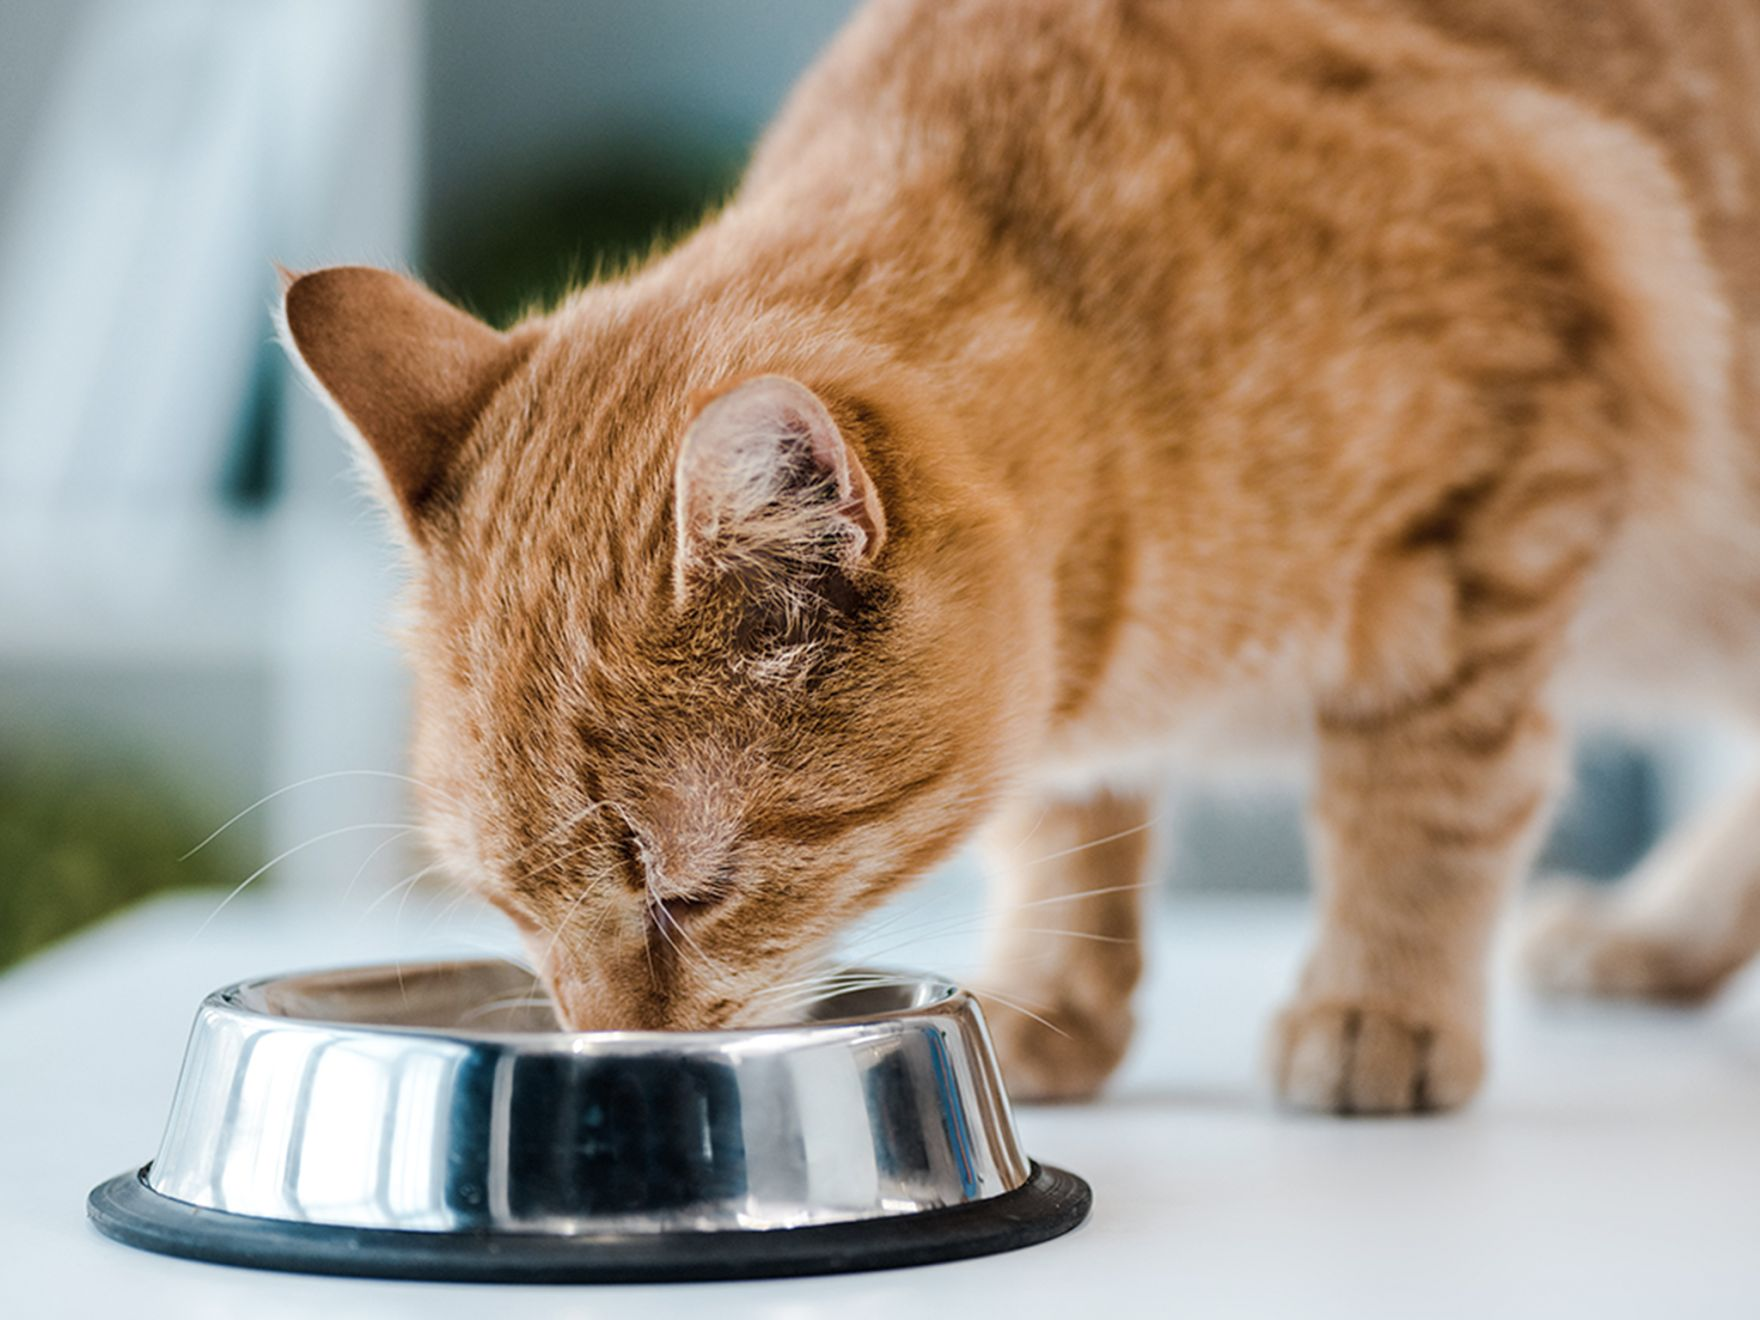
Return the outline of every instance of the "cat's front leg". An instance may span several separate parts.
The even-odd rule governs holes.
[[[1133,1031],[1131,996],[1141,972],[1140,928],[1153,810],[1149,796],[1098,790],[1084,797],[1031,797],[1006,810],[987,833],[991,889],[985,975],[980,989],[1009,1090],[1016,1099],[1070,1101],[1093,1096],[1124,1056]]]
[[[1542,427],[1499,472],[1419,513],[1360,573],[1345,643],[1319,691],[1313,859],[1322,915],[1318,937],[1295,998],[1272,1032],[1270,1064],[1281,1099],[1299,1108],[1344,1113],[1388,1113],[1452,1108],[1471,1098],[1482,1078],[1487,953],[1503,897],[1530,863],[1563,779],[1560,735],[1546,708],[1546,694],[1589,575],[1614,524],[1619,486],[1593,431]]]
[[[1470,720],[1449,699],[1380,724],[1324,730],[1313,828],[1322,923],[1295,1000],[1276,1023],[1271,1044],[1273,1081],[1282,1100],[1298,1108],[1339,1113],[1391,1113],[1453,1108],[1471,1098],[1484,1071],[1483,1028],[1487,952],[1502,897],[1529,861],[1556,782],[1557,740],[1552,723],[1538,707],[1521,704],[1486,723]],[[1500,703],[1463,692],[1457,700],[1488,710]],[[1489,672],[1468,687],[1497,681]]]

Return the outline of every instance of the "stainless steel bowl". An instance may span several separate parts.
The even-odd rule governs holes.
[[[805,1025],[700,1033],[569,1033],[532,998],[531,974],[501,961],[355,969],[244,982],[211,994],[198,1011],[166,1133],[153,1163],[96,1188],[89,1205],[100,1229],[133,1245],[206,1259],[321,1272],[457,1278],[609,1280],[726,1277],[882,1267],[1009,1249],[1065,1232],[1086,1214],[1087,1185],[1024,1158],[978,1004],[961,989],[934,978],[902,976],[825,1001]]]

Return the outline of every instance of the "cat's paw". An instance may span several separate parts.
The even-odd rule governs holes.
[[[1279,1017],[1272,1032],[1270,1059],[1272,1075],[1279,1099],[1286,1105],[1304,1110],[1342,1114],[1391,1114],[1455,1109],[1476,1093],[1484,1073],[1484,1055],[1478,1030],[1458,1023],[1410,1021],[1381,1010],[1346,1001],[1296,1002]]]
[[[1068,1103],[1092,1099],[1119,1064],[1129,1046],[1134,1022],[1127,1002],[1103,1011],[1062,1003],[1034,1009],[1034,1017],[999,999],[989,999],[979,990],[1009,1096],[1017,1102]],[[1020,1003],[1012,993],[1007,999]]]
[[[1643,998],[1676,1003],[1699,1003],[1716,993],[1734,968],[1687,934],[1646,928],[1642,922],[1619,913],[1609,893],[1596,891],[1587,885],[1558,883],[1537,895],[1528,912],[1521,953],[1530,982],[1551,994]]]

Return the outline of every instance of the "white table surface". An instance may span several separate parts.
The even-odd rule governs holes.
[[[125,915],[0,978],[0,1315],[8,1317],[422,1317],[763,1317],[767,1320],[1122,1316],[1679,1317],[1760,1315],[1760,980],[1751,975],[1713,1008],[1700,1014],[1631,1007],[1543,1007],[1506,987],[1498,1002],[1494,1080],[1469,1113],[1435,1120],[1344,1121],[1283,1115],[1269,1107],[1256,1075],[1260,1031],[1290,978],[1306,927],[1298,904],[1266,900],[1177,900],[1163,912],[1139,1045],[1107,1100],[1095,1106],[1021,1111],[1028,1151],[1087,1176],[1096,1192],[1093,1217],[1070,1237],[1013,1255],[885,1273],[736,1284],[522,1288],[360,1281],[268,1274],[154,1257],[105,1241],[84,1223],[83,1199],[90,1185],[152,1156],[195,1003],[209,988],[244,975],[479,945],[481,926],[413,920],[390,904],[343,919],[333,910],[273,897],[237,902],[196,935],[213,898],[169,898]]]

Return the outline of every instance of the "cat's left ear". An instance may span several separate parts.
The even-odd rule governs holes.
[[[787,377],[768,375],[752,378],[710,399],[687,429],[676,469],[675,506],[677,529],[676,585],[682,597],[696,573],[719,572],[750,576],[818,569],[852,569],[875,558],[887,537],[884,511],[873,482],[824,403],[811,390]]]
[[[526,358],[533,344],[530,335],[501,333],[402,275],[370,267],[333,267],[298,276],[284,275],[282,322],[288,345],[338,412],[346,430],[366,449],[383,494],[418,543],[426,537],[430,512],[452,473],[455,459],[490,397]]]

